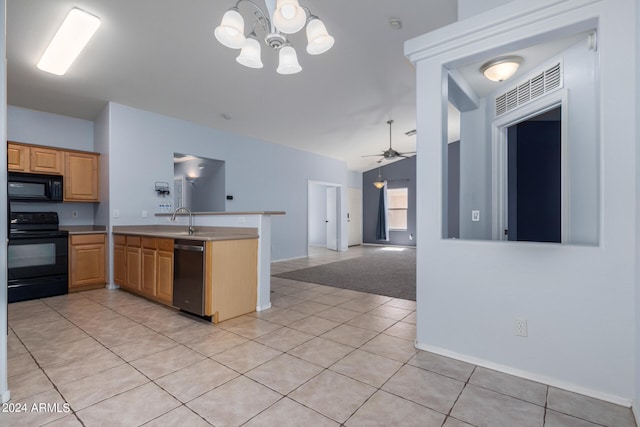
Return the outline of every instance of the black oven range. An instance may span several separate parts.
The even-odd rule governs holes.
[[[8,303],[47,297],[68,293],[68,231],[60,230],[57,212],[11,212],[7,259],[8,273]]]

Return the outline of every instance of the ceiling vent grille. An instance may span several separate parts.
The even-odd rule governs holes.
[[[495,115],[499,116],[518,107],[530,102],[543,95],[562,87],[563,83],[560,63],[556,63],[555,65],[495,98]]]

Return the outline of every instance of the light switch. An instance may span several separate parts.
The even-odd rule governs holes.
[[[472,221],[475,222],[479,222],[480,220],[480,211],[478,210],[473,210],[472,213]]]

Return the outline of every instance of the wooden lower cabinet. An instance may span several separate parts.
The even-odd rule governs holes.
[[[69,292],[102,287],[106,284],[106,234],[83,234],[69,236]]]
[[[120,235],[114,235],[113,238],[114,245],[113,264],[114,264],[113,271],[113,282],[121,286],[125,286],[126,278],[126,236]]]
[[[142,252],[141,254],[142,268],[141,293],[152,298],[156,296],[157,268],[157,238],[142,237]]]
[[[114,282],[123,288],[168,305],[172,305],[173,293],[173,239],[134,236],[114,235]]]
[[[127,236],[126,253],[125,261],[126,265],[126,273],[124,287],[130,290],[137,291],[141,291],[141,281],[142,277],[141,270],[142,269],[141,262],[141,254],[142,250],[141,245],[141,238],[138,236]]]
[[[172,306],[173,298],[174,251],[174,241],[171,239],[158,239],[157,266],[157,278],[156,291],[155,295],[158,300]]]
[[[258,239],[243,239],[239,240],[212,241],[207,242],[206,269],[206,283],[205,306],[207,315],[211,315],[214,323],[236,317],[256,310],[257,296],[257,269]]]
[[[215,323],[255,311],[257,300],[257,283],[258,239],[239,239],[241,240],[206,241],[205,276],[205,315],[210,316]],[[172,305],[173,298],[174,250],[174,239],[158,238],[115,234],[114,239],[114,282],[125,289],[167,305]]]

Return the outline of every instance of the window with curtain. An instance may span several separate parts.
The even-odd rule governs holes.
[[[391,189],[387,189],[388,205],[388,215],[389,229],[392,231],[402,231],[407,230],[408,194],[408,188],[395,188]]]

